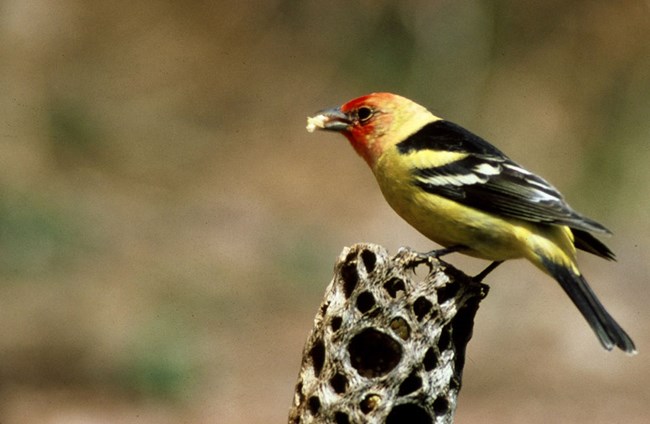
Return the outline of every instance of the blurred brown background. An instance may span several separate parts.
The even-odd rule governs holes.
[[[596,292],[637,343],[640,353],[632,359],[619,352],[607,353],[556,284],[524,262],[507,263],[488,278],[493,289],[478,314],[457,415],[457,423],[583,423],[645,423],[650,412],[649,254],[650,162],[650,10],[648,1],[429,2],[161,1],[2,0],[0,12],[0,423],[265,423],[286,421],[305,339],[340,249],[359,241],[377,242],[394,252],[403,244],[426,252],[434,246],[396,217],[384,202],[367,167],[339,135],[304,132],[306,115],[371,91],[396,91],[490,139],[517,161],[555,183],[576,209],[604,223],[616,233],[606,241],[620,258],[615,264],[582,255],[581,263]],[[468,273],[478,272],[486,263],[455,255],[449,260]]]

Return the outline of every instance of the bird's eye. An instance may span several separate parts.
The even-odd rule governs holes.
[[[372,116],[373,112],[370,108],[366,107],[360,107],[357,111],[357,115],[360,122],[363,123],[367,122]]]

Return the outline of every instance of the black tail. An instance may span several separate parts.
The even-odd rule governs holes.
[[[567,268],[549,261],[545,261],[545,265],[548,271],[552,274],[580,311],[596,334],[602,344],[607,350],[611,350],[615,346],[630,354],[636,354],[636,349],[634,343],[628,335],[611,316],[600,302],[586,281],[581,275],[577,275]]]
[[[574,235],[575,247],[606,259],[611,260],[616,260],[614,253],[603,243],[587,232],[582,230],[571,228]]]

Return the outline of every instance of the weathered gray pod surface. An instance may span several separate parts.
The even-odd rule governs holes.
[[[343,250],[335,267],[335,275],[327,289],[303,353],[303,359],[288,423],[452,423],[460,387],[466,346],[472,334],[473,322],[480,301],[487,293],[487,286],[478,283],[444,262],[403,248],[392,258],[383,247],[370,244],[358,244]],[[428,265],[426,276],[419,278],[414,269],[421,264]]]

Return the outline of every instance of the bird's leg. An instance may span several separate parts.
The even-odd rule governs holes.
[[[472,278],[475,281],[481,283],[484,278],[502,263],[504,262],[502,261],[494,261],[478,274]]]

